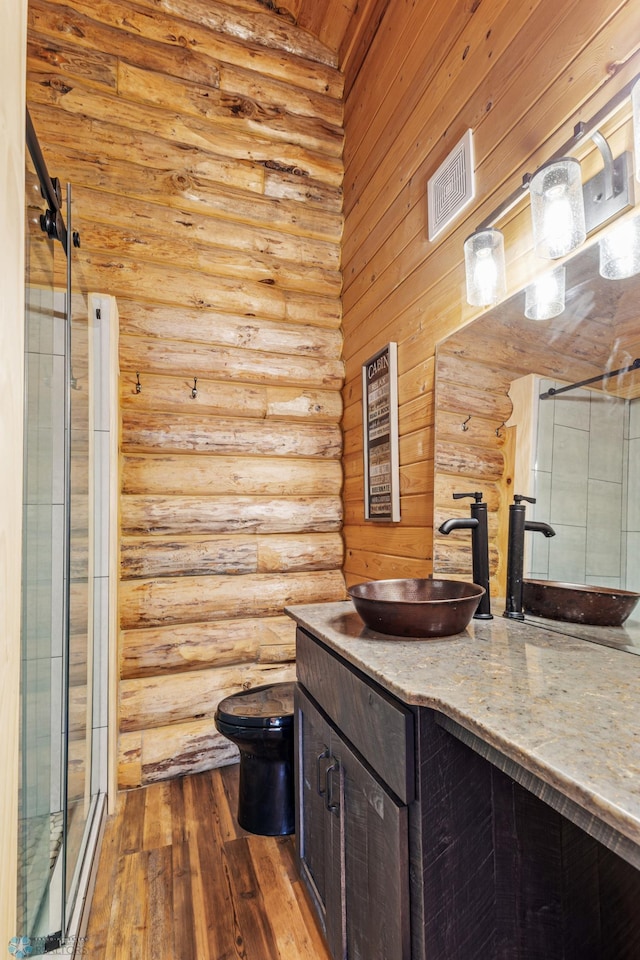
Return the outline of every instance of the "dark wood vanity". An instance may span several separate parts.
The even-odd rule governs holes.
[[[635,810],[618,831],[614,806],[604,795],[590,802],[585,783],[566,788],[558,772],[527,759],[518,732],[518,724],[535,722],[537,709],[557,709],[558,739],[574,737],[564,701],[554,699],[550,666],[544,679],[545,655],[552,665],[568,656],[567,669],[580,652],[579,641],[546,637],[542,647],[528,636],[526,625],[484,624],[446,642],[390,641],[364,630],[348,603],[290,608],[297,622],[298,689],[296,696],[297,840],[301,871],[335,960],[637,960],[640,954],[640,845],[634,831]],[[532,664],[527,681],[531,702],[518,708],[519,683],[512,704],[491,720],[491,704],[506,691],[518,669],[517,652]],[[508,749],[497,749],[496,730],[514,705],[513,736]],[[465,658],[474,644],[483,666],[465,676]],[[586,655],[596,670],[622,654],[609,651],[595,661],[588,643]],[[638,760],[637,742],[621,775],[624,780]],[[464,690],[471,706],[463,717],[455,690]],[[478,678],[484,676],[492,701],[484,704]],[[479,736],[478,721],[486,713],[490,721],[486,736]],[[423,696],[412,692],[433,672]],[[441,694],[447,681],[453,694],[447,704]],[[540,716],[541,743],[546,741],[546,719]],[[638,657],[627,657],[631,668],[638,670]],[[512,661],[503,661],[510,644]],[[598,805],[609,808],[603,820]],[[433,699],[434,705],[412,701]]]

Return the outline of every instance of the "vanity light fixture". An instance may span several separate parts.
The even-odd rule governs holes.
[[[578,248],[586,239],[586,228],[580,164],[578,160],[570,157],[565,157],[545,164],[536,171],[529,183],[535,253],[543,259],[558,259]]]
[[[525,316],[530,319],[537,320],[547,320],[559,315],[565,310],[565,268],[563,264],[541,275],[525,289]]]
[[[617,112],[625,101],[632,100],[635,149],[635,175],[640,181],[640,76],[622,87],[589,121],[576,124],[572,137],[565,142],[553,156],[532,175],[526,174],[518,187],[478,225],[477,229],[465,242],[465,263],[468,303],[474,306],[492,305],[506,295],[506,279],[500,259],[505,254],[502,240],[499,254],[490,254],[491,244],[481,239],[497,233],[495,224],[515,207],[530,192],[536,254],[546,259],[557,259],[565,256],[581,245],[587,237],[634,206],[632,159],[629,150],[614,159],[609,144],[598,128]],[[602,155],[603,169],[582,186],[580,161],[568,155],[579,142],[591,138]]]
[[[469,304],[476,306],[493,306],[506,296],[506,273],[504,243],[504,236],[500,230],[492,227],[477,230],[468,237],[464,244],[467,297]]]
[[[640,215],[616,225],[599,240],[599,271],[601,276],[607,279],[617,280],[627,278],[640,273]]]

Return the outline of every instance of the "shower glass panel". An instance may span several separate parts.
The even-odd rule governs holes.
[[[61,895],[63,830],[63,739],[62,735],[64,654],[64,457],[65,321],[63,303],[54,293],[54,242],[40,229],[40,217],[44,208],[37,176],[27,153],[26,209],[25,434],[23,552],[21,737],[20,823],[19,827],[18,932],[36,938],[61,930]],[[57,247],[55,257],[65,256]]]
[[[33,136],[26,157],[25,407],[21,699],[18,895],[16,956],[37,956],[60,948],[67,954],[79,935],[81,916],[104,803],[99,768],[95,766],[93,699],[94,682],[102,692],[105,680],[94,676],[94,591],[94,425],[94,403],[90,373],[98,363],[86,296],[71,292],[72,253],[41,229],[51,195],[44,201],[40,183],[51,184],[38,146],[32,150]],[[71,237],[71,188],[67,184],[66,226]]]

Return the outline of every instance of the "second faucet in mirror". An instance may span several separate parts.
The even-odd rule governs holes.
[[[524,557],[524,534],[528,531],[543,533],[548,538],[555,536],[555,531],[548,523],[541,521],[530,521],[525,519],[526,504],[524,501],[535,504],[535,498],[515,494],[514,501],[509,508],[508,552],[507,567],[506,598],[504,616],[510,618],[522,620],[524,616],[522,609]]]

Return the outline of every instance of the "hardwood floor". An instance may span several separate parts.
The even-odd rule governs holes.
[[[235,819],[237,797],[238,765],[231,766],[134,790],[119,797],[117,813],[107,820],[85,942],[79,954],[97,960],[288,960],[331,960],[296,869],[292,838],[270,838],[251,835],[239,828]]]

